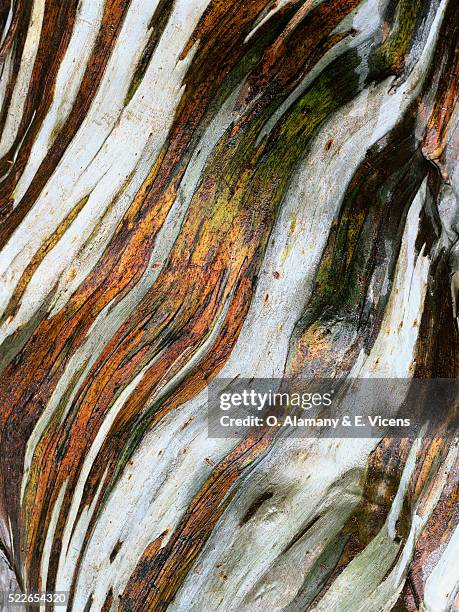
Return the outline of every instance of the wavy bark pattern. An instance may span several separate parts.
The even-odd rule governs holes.
[[[266,431],[239,441],[207,438],[206,388],[214,377],[458,377],[457,304],[459,296],[457,74],[458,7],[453,0],[99,0],[5,0],[0,6],[0,240],[1,247],[0,532],[2,575],[28,591],[69,590],[71,610],[459,610],[458,441],[441,429],[419,440],[275,440]]]

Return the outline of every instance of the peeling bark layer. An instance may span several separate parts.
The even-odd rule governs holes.
[[[206,388],[215,377],[332,378],[458,378],[459,208],[457,77],[458,7],[453,0],[153,0],[5,0],[0,6],[0,340],[1,346],[0,425],[0,585],[15,579],[23,591],[69,591],[68,610],[341,610],[459,610],[458,439],[440,425],[416,439],[276,439],[263,430],[241,440],[212,439],[207,436]]]

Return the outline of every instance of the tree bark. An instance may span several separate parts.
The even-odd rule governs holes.
[[[278,437],[259,430],[237,439],[209,436],[206,405],[209,384],[222,379],[458,379],[459,219],[457,72],[458,7],[454,0],[153,0],[5,0],[0,7],[0,369],[0,581],[28,593],[67,591],[69,610],[298,611],[459,610],[458,433],[448,425],[459,401],[425,407],[439,417],[417,436],[368,438]]]

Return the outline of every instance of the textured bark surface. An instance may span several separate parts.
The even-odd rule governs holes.
[[[70,591],[69,610],[296,611],[459,610],[458,439],[440,429],[418,439],[275,439],[260,432],[241,440],[210,439],[207,434],[206,387],[216,377],[323,377],[454,378],[458,376],[459,204],[457,77],[458,4],[453,0],[1,0],[0,5],[0,343],[0,586],[16,582],[23,591]]]

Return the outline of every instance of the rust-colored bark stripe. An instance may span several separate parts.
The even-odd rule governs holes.
[[[14,14],[7,34],[0,49],[0,63],[4,61],[14,39],[13,58],[6,87],[0,111],[0,136],[3,132],[10,107],[12,95],[16,84],[27,34],[28,27],[29,27],[33,3],[22,0],[14,4]],[[0,19],[5,23],[10,7],[10,2],[4,2],[0,8]],[[0,22],[0,32],[4,29]],[[0,206],[0,219],[2,213]]]
[[[82,122],[95,96],[122,25],[131,0],[106,0],[102,22],[77,95],[69,115],[63,124],[22,199],[0,227],[0,248],[4,245],[13,231],[31,208],[59,162]],[[10,202],[13,197],[12,193],[19,177],[28,159],[33,142],[54,94],[54,79],[52,86],[41,100],[31,125],[27,128],[27,135],[21,145],[17,160],[11,174],[0,189],[0,201]],[[42,37],[51,48],[60,50],[61,54],[56,56],[61,60],[66,49],[71,31],[69,25],[74,19],[74,13],[71,20],[64,15],[60,15],[63,26],[65,44],[54,45],[44,38],[48,34],[49,24],[45,17]],[[52,74],[57,72],[58,63],[54,59],[54,66],[48,69]],[[71,1],[57,4],[61,7],[72,7]],[[32,84],[40,76],[32,75]]]
[[[26,98],[15,140],[9,150],[0,161],[0,176],[7,175],[0,186],[0,208],[2,212],[2,227],[6,222],[13,203],[13,192],[29,156],[36,135],[45,117],[53,98],[58,68],[67,49],[74,22],[78,1],[72,0],[63,3],[58,0],[48,0],[45,5],[43,20],[38,47]],[[13,165],[10,164],[16,154],[17,156]]]
[[[77,204],[35,254],[25,269],[18,282],[12,297],[0,318],[0,322],[15,315],[21,299],[30,280],[33,275],[47,254],[54,247],[76,218],[88,200],[89,194],[78,202]]]
[[[11,0],[6,0],[1,4],[0,9],[0,33],[1,31],[3,36],[5,33],[5,28],[7,24],[8,16],[10,12],[11,4]],[[17,7],[16,5],[16,9],[17,11]]]
[[[442,34],[432,63],[431,78],[438,89],[431,109],[423,144],[423,151],[426,157],[442,168],[441,158],[445,146],[448,129],[453,112],[457,104],[459,92],[459,45],[448,44],[450,40],[458,40],[459,30],[459,8],[456,3],[450,3],[446,12]],[[422,109],[424,113],[427,109]]]
[[[128,583],[120,600],[118,609],[129,609],[134,612],[148,609],[161,611],[166,609],[179,587],[183,579],[211,533],[237,489],[237,482],[253,462],[261,456],[269,446],[271,440],[268,434],[259,433],[255,436],[244,439],[212,472],[208,479],[194,499],[173,535],[164,547],[158,551],[154,548],[147,547]]]
[[[186,377],[183,383],[176,388],[166,399],[149,407],[148,399],[160,379],[169,373],[170,367],[165,358],[152,366],[134,394],[128,399],[126,407],[116,420],[107,436],[104,444],[94,462],[80,505],[79,515],[94,496],[103,473],[100,468],[103,464],[113,475],[108,487],[104,482],[102,493],[98,498],[93,517],[87,530],[84,543],[75,575],[76,581],[85,547],[91,536],[99,510],[104,506],[116,477],[122,470],[131,453],[145,431],[154,427],[167,412],[178,407],[198,393],[215,377],[228,358],[238,336],[251,300],[253,289],[253,281],[250,274],[246,274],[241,279],[235,293],[236,297],[232,302],[217,338],[205,357]],[[186,337],[184,333],[181,342],[177,344],[176,355],[189,356],[189,350],[186,346]],[[142,412],[143,405],[149,408],[146,412]],[[192,330],[191,335],[197,332]]]
[[[439,500],[422,533],[417,543],[412,566],[410,570],[410,584],[416,595],[417,601],[422,601],[424,593],[424,586],[427,579],[426,570],[429,566],[429,560],[438,548],[446,546],[454,532],[459,520],[459,466],[457,462],[447,477],[447,481]],[[447,440],[441,440],[443,451],[447,444]],[[434,450],[438,452],[438,447]]]
[[[327,51],[350,32],[343,32],[332,36],[332,30],[359,4],[359,0],[348,0],[337,5],[334,0],[326,0],[310,11],[310,3],[305,3],[302,8],[294,15],[281,34],[265,52],[261,61],[250,73],[240,95],[239,105],[246,104],[256,99],[264,89],[269,88],[271,95],[277,95],[293,88]]]
[[[28,23],[28,15],[30,15],[30,7],[27,6],[28,3],[23,0],[16,0],[18,1],[13,3],[13,12],[10,25],[1,45],[0,50],[0,60],[3,60],[9,51],[14,41],[16,42],[18,32],[26,30]],[[0,29],[3,33],[3,28],[6,23],[11,6],[11,0],[3,2],[0,8]]]

